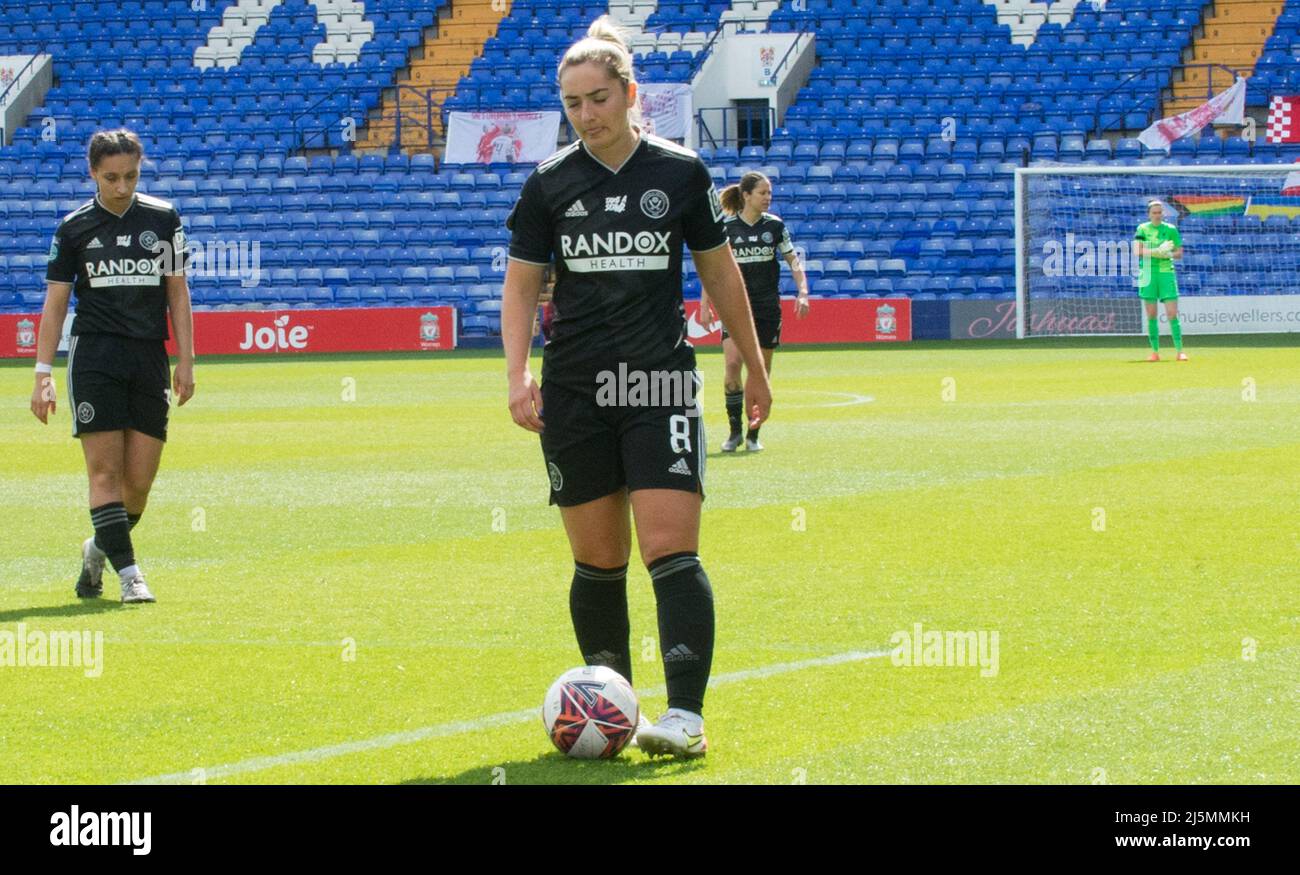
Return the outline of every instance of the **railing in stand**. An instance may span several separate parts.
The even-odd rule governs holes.
[[[347,86],[340,86],[322,97],[305,109],[290,118],[290,127],[296,142],[292,152],[303,154],[310,148],[330,148],[331,144],[329,134],[331,127],[338,124],[339,119],[335,119],[333,123],[325,123],[318,126],[306,126],[301,123],[310,116],[314,116],[320,107],[332,101],[340,94],[345,92]],[[320,142],[315,144],[310,138],[319,136]]]
[[[737,113],[737,125],[742,114],[750,117],[758,111],[758,107],[742,106],[719,106],[717,107],[703,107],[696,111],[696,120],[698,137],[697,142],[702,146],[706,145],[712,148],[731,145],[734,140],[739,145],[740,136],[732,137],[726,133],[732,129],[728,123],[730,113]],[[720,136],[715,135],[707,122],[704,114],[710,112],[722,113],[720,126],[722,131]],[[766,108],[767,120],[767,129],[769,136],[776,127],[776,109],[768,104]]]
[[[752,108],[730,107],[707,107],[696,110],[697,142],[713,147],[730,145],[733,138],[725,133],[731,129],[726,125],[728,112],[753,112]],[[694,78],[721,34],[728,30],[732,33],[763,33],[761,30],[749,31],[745,26],[754,23],[766,27],[768,17],[724,19],[704,47],[697,55],[693,65],[690,78]],[[811,31],[806,21],[797,32],[790,31],[785,33],[794,33],[794,38],[764,84],[774,87],[781,71],[790,63],[795,51],[804,45],[804,39]],[[703,113],[722,111],[722,137],[715,136]],[[776,110],[769,105],[768,134],[776,129]],[[739,134],[734,140],[739,142]]]
[[[1115,94],[1124,90],[1137,78],[1153,72],[1166,72],[1169,68],[1160,66],[1148,66],[1136,70],[1119,83],[1097,99],[1097,108],[1092,137],[1101,137],[1109,126],[1107,116],[1115,116],[1110,121],[1120,120],[1130,112],[1140,109],[1141,98],[1136,99],[1131,107],[1120,110],[1102,108],[1102,104]],[[1182,69],[1204,68],[1208,71],[1206,87],[1208,100],[1214,96],[1214,70],[1223,70],[1230,74],[1234,82],[1240,71],[1218,64],[1205,63],[1184,65]],[[1151,88],[1157,98],[1163,86]]]
[[[434,91],[432,87],[423,89],[408,85],[398,85],[396,96],[396,113],[394,123],[394,149],[401,151],[403,144],[403,127],[405,118],[408,129],[413,122],[423,128],[425,148],[433,152],[435,103],[432,96]],[[414,112],[408,116],[403,103],[403,94],[414,96]],[[439,103],[437,110],[439,118],[445,132],[445,116]],[[422,111],[423,118],[417,115]]]
[[[383,130],[391,126],[394,135],[392,144],[388,148],[388,152],[401,151],[403,142],[402,137],[404,128],[408,130],[414,125],[425,131],[425,144],[431,151],[433,146],[435,105],[432,98],[433,88],[423,89],[414,86],[398,85],[396,89],[396,113],[391,124],[382,120],[367,126],[369,130]],[[313,106],[293,117],[291,121],[297,141],[295,152],[303,154],[309,149],[322,149],[342,146],[350,150],[356,147],[356,141],[344,143],[331,139],[330,133],[344,116],[323,124],[305,127],[299,124],[302,119],[312,114],[314,110],[340,93],[341,88],[317,101]],[[404,96],[415,96],[415,109],[412,113],[404,107]],[[357,127],[362,127],[359,119]]]
[[[28,60],[21,70],[16,74],[10,82],[0,94],[0,107],[2,107],[7,103],[9,91],[20,83],[23,77],[35,62],[46,53],[46,48],[49,43],[43,43],[40,47]]]

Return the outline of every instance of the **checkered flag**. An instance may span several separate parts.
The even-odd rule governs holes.
[[[1285,143],[1300,142],[1300,94],[1291,96],[1272,96],[1266,130],[1266,141],[1270,143]]]

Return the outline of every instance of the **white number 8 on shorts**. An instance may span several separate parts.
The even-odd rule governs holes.
[[[679,454],[691,452],[690,425],[690,419],[686,415],[676,414],[670,417],[670,430],[671,434],[670,441],[672,451]]]

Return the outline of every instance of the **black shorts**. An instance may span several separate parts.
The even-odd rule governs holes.
[[[170,399],[170,369],[164,342],[159,340],[143,340],[108,334],[84,334],[71,337],[68,355],[67,400],[73,422],[73,437],[79,437],[88,433],[132,429],[161,440],[166,441]]]
[[[675,489],[703,494],[706,449],[703,418],[699,400],[701,381],[696,370],[683,372],[681,384],[693,387],[661,406],[602,404],[597,397],[545,381],[542,386],[544,430],[540,438],[550,484],[550,504],[569,507],[600,498],[626,487],[630,491],[651,488]]]
[[[760,348],[767,349],[774,349],[780,345],[780,338],[782,323],[782,318],[778,316],[774,318],[755,317],[754,321]],[[721,336],[724,341],[730,337],[729,333],[723,327]]]

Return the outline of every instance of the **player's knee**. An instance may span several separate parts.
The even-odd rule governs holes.
[[[142,514],[146,508],[149,492],[149,484],[141,486],[126,479],[122,486],[123,501],[129,512],[136,514]]]
[[[120,493],[123,487],[121,471],[106,467],[89,470],[89,481],[92,492],[101,493]]]
[[[110,484],[120,486],[124,478],[124,473],[120,464],[108,460],[90,459],[87,464],[87,471],[88,477],[92,484]]]
[[[660,558],[678,553],[689,552],[698,552],[698,543],[692,542],[687,538],[679,537],[646,538],[639,542],[641,561],[647,567]]]
[[[574,561],[600,568],[616,568],[627,564],[630,557],[630,545],[623,546],[619,545],[591,546],[593,547],[574,550]]]
[[[601,526],[599,529],[589,531],[580,537],[570,537],[571,547],[575,561],[601,568],[619,567],[628,563],[631,551],[630,534],[611,530]]]

